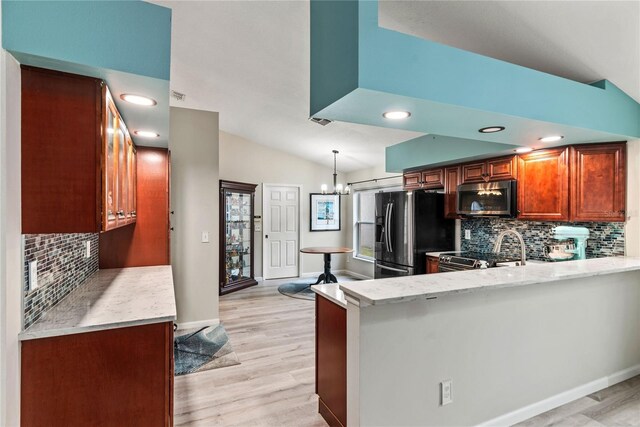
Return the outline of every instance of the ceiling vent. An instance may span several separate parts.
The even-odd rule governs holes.
[[[171,90],[171,97],[178,101],[184,101],[186,97],[186,94],[181,93],[173,90]]]
[[[332,120],[321,118],[313,117],[312,116],[309,120],[320,125],[325,126],[333,122],[332,121]]]

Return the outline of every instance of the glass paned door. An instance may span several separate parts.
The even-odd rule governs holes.
[[[223,295],[259,284],[254,277],[253,253],[254,235],[253,219],[254,211],[255,189],[257,185],[253,184],[221,180],[220,185],[220,265],[219,294]]]
[[[231,284],[242,279],[251,277],[251,224],[252,198],[250,194],[230,191],[225,191],[226,221],[226,230],[225,235],[226,247],[225,251],[226,257],[226,284]]]

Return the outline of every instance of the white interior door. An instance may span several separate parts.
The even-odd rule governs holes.
[[[263,214],[264,218],[263,227],[263,253],[264,258],[263,273],[265,279],[273,279],[299,276],[300,206],[300,187],[296,186],[264,184],[263,191]]]

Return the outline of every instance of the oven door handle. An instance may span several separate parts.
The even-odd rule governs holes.
[[[401,269],[385,266],[380,264],[376,264],[376,266],[382,269],[390,270],[391,271],[405,273],[410,273],[408,272],[410,271]]]

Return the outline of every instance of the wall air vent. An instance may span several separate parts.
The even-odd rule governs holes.
[[[309,120],[320,125],[325,126],[333,122],[332,121],[332,120],[321,118],[314,117],[310,117]]]
[[[181,93],[173,90],[171,90],[171,97],[178,101],[184,101],[186,98],[186,94]]]

